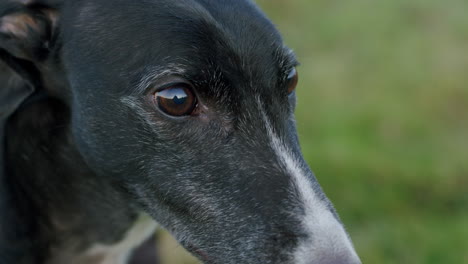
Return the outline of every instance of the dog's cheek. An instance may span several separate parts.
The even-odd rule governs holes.
[[[128,113],[119,107],[101,102],[101,106],[97,103],[87,104],[85,101],[74,104],[72,118],[72,133],[78,149],[81,154],[89,166],[97,173],[103,175],[111,175],[117,177],[122,177],[131,176],[137,173],[140,169],[137,164],[143,164],[146,152],[143,148],[144,143],[142,143],[144,136],[139,135],[138,125],[128,117]]]

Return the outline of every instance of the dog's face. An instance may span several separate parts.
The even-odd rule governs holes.
[[[189,250],[207,263],[360,263],[351,243],[334,210],[301,155],[294,121],[296,70],[297,63],[293,54],[284,44],[275,27],[249,0],[191,0],[89,1],[71,1],[62,8],[58,25],[59,37],[55,44],[61,46],[56,58],[69,89],[69,102],[72,113],[72,133],[82,156],[97,175],[116,181],[132,195],[134,203],[165,227]]]

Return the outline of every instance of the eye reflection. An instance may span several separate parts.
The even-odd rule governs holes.
[[[171,89],[167,89],[157,93],[157,96],[161,97],[167,100],[173,100],[174,103],[179,105],[184,103],[187,99],[188,96],[184,90],[185,89],[179,88],[173,88]]]
[[[179,116],[190,115],[194,110],[196,106],[196,99],[193,93],[189,87],[185,84],[178,84],[155,93],[154,96],[159,108],[164,112],[169,115],[174,116]]]

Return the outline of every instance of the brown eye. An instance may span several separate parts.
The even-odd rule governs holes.
[[[287,80],[287,90],[288,94],[291,94],[295,89],[298,83],[298,74],[296,68],[293,68],[288,75]]]
[[[189,85],[185,84],[177,84],[157,92],[153,95],[160,109],[167,114],[173,116],[183,116],[192,114],[196,107],[196,100],[195,96],[191,90]]]

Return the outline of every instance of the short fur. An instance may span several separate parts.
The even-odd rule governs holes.
[[[10,1],[0,4],[0,26],[0,79],[7,94],[17,90],[44,95],[39,99],[15,99],[22,102],[9,116],[5,129],[5,168],[0,177],[0,264],[56,264],[66,259],[73,263],[103,263],[104,256],[86,255],[97,245],[113,245],[124,239],[139,215],[147,214],[172,233],[183,246],[206,263],[305,263],[360,263],[334,210],[301,155],[294,122],[295,94],[288,95],[286,77],[297,62],[273,25],[250,0],[140,0]],[[181,80],[192,83],[201,110],[198,116],[175,118],[161,112],[151,98],[155,90],[167,83]]]

